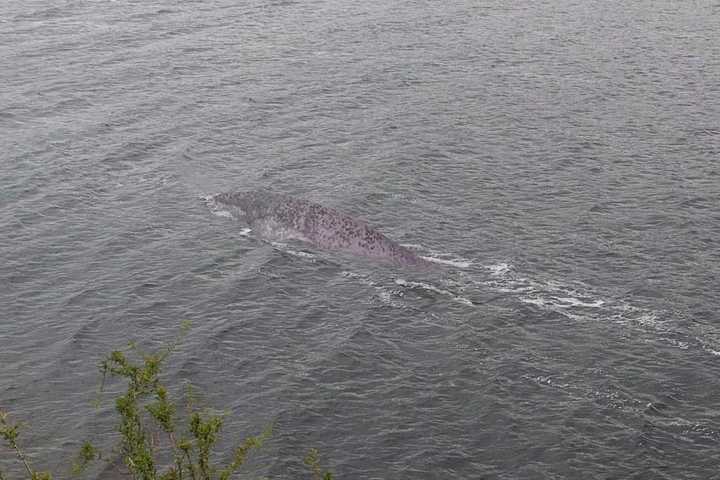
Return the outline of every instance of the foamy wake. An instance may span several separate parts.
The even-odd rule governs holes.
[[[713,337],[700,333],[686,332],[671,321],[667,314],[632,304],[625,300],[608,297],[602,297],[585,285],[571,285],[552,280],[538,280],[517,274],[512,266],[506,263],[499,263],[483,267],[490,272],[490,277],[483,281],[471,282],[496,291],[515,295],[520,302],[548,311],[557,313],[575,321],[609,321],[626,328],[634,329],[651,334],[651,341],[658,341],[676,348],[686,350],[692,345],[714,356],[720,356],[720,343],[708,339]]]
[[[400,245],[415,251],[426,252],[426,255],[421,255],[420,258],[433,263],[441,264],[463,269],[469,268],[473,263],[471,260],[460,258],[451,253],[445,252],[441,252],[426,248],[419,244],[404,243]]]
[[[430,262],[447,265],[463,269],[468,268],[472,265],[471,261],[462,260],[454,259],[445,259],[436,257],[428,256],[421,256],[420,258]]]
[[[485,280],[479,281],[470,279],[470,283],[499,292],[515,295],[520,302],[560,314],[575,321],[610,321],[623,326],[654,333],[655,339],[680,349],[688,349],[692,344],[713,356],[720,357],[720,342],[711,340],[701,332],[696,335],[679,331],[658,312],[633,305],[622,300],[609,298],[602,298],[585,286],[570,285],[551,280],[539,280],[519,275],[511,264],[502,262],[481,266],[491,275]],[[417,244],[401,244],[405,247],[425,254],[420,257],[426,261],[467,270],[473,265],[473,261],[445,252],[434,251]],[[476,305],[473,301],[452,291],[429,283],[396,279],[395,284],[407,289],[420,289],[444,296],[465,305]],[[360,275],[343,271],[343,275],[355,278],[377,290],[377,296],[385,303],[400,308],[408,307],[395,299],[403,296],[402,290],[389,289]],[[214,195],[201,195],[213,215],[225,218],[233,218],[232,212],[214,201]],[[272,242],[273,246],[291,255],[314,261],[317,257],[311,253],[293,249],[281,242]],[[296,238],[285,232],[272,232],[276,239]],[[247,237],[253,230],[245,228],[238,233]]]
[[[502,275],[510,272],[511,268],[510,264],[504,263],[497,263],[499,264],[485,266],[485,268],[489,270],[492,275]]]
[[[409,281],[402,279],[396,279],[395,283],[406,288],[420,289],[430,291],[442,295],[447,296],[460,303],[471,306],[475,304],[472,301],[465,297],[458,295],[455,293],[424,282]]]
[[[491,274],[490,278],[479,283],[496,291],[517,295],[519,301],[575,319],[585,318],[594,319],[611,318],[619,323],[630,322],[653,328],[659,326],[657,316],[655,312],[630,305],[624,302],[606,298],[601,298],[587,287],[580,285],[571,285],[552,280],[538,280],[516,274],[512,265],[505,263],[484,266]]]
[[[394,283],[402,288],[393,289],[380,283],[374,281],[365,275],[349,271],[342,271],[344,277],[351,278],[364,285],[371,287],[377,291],[377,296],[382,302],[397,308],[408,308],[408,305],[401,303],[398,299],[404,297],[405,293],[404,290],[413,289],[424,290],[448,297],[452,300],[468,306],[473,306],[474,304],[471,300],[451,291],[423,282],[410,281],[403,279],[395,279]]]
[[[307,252],[299,250],[295,250],[291,248],[286,244],[281,242],[271,242],[272,246],[283,252],[296,257],[305,259],[309,259],[313,261],[317,258],[314,254]]]

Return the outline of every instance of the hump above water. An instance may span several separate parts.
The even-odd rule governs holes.
[[[410,250],[401,246],[361,220],[356,219],[336,210],[308,201],[266,191],[260,191],[220,193],[212,197],[211,201],[221,208],[228,210],[231,215],[246,222],[262,236],[278,240],[293,239],[304,241],[321,248],[341,250],[363,256],[387,259],[397,264],[421,266],[430,264]]]

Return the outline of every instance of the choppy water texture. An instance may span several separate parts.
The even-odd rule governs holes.
[[[257,432],[274,420],[274,437],[248,468],[256,476],[303,478],[302,456],[313,445],[339,478],[395,479],[474,478],[713,478],[720,467],[720,338],[718,290],[720,215],[720,49],[717,2],[420,2],[256,1],[160,2],[6,1],[0,11],[0,406],[30,423],[22,439],[41,467],[62,470],[82,438],[113,446],[111,406],[93,409],[100,356],[132,339],[149,349],[177,333],[180,320],[191,319],[194,328],[168,367],[169,382],[192,381],[207,403],[229,411],[228,437]],[[270,244],[233,219],[212,212],[200,197],[223,191],[265,188],[313,201],[366,220],[390,237],[446,264],[436,271],[416,272],[296,243]],[[1,455],[0,469],[16,469],[8,454]],[[110,468],[92,473],[99,478],[113,478]]]

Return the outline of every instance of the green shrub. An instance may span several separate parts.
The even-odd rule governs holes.
[[[31,480],[51,480],[51,474],[48,472],[40,472],[33,470],[27,457],[19,447],[17,441],[20,431],[20,424],[13,424],[8,419],[8,413],[0,410],[0,435],[14,452],[17,457],[21,461]],[[5,480],[4,474],[0,471],[0,480]]]
[[[217,444],[224,419],[222,415],[207,411],[200,411],[193,405],[191,392],[188,392],[187,419],[181,423],[176,404],[170,398],[169,392],[160,379],[161,367],[189,329],[189,323],[183,323],[180,336],[157,353],[143,354],[132,343],[126,351],[112,351],[99,365],[102,376],[101,392],[108,377],[118,377],[127,381],[127,391],[115,399],[115,408],[120,417],[118,428],[121,438],[118,450],[133,480],[229,480],[246,461],[250,452],[261,447],[271,434],[271,425],[257,436],[247,437],[236,447],[231,461],[225,465],[216,465],[213,461],[213,450]],[[29,460],[17,443],[21,425],[11,423],[6,412],[0,411],[0,436],[23,464],[30,480],[52,480],[50,473],[33,470]],[[84,442],[72,467],[73,474],[81,474],[94,461],[102,458],[101,452],[90,443]],[[331,472],[322,472],[317,450],[312,449],[305,460],[316,480],[332,480]],[[156,445],[152,434],[159,431],[167,437],[169,447],[162,449]],[[135,352],[136,361],[131,359],[129,352]],[[0,480],[7,480],[1,470]],[[162,466],[158,458],[167,459]]]

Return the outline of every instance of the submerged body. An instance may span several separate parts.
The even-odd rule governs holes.
[[[293,239],[304,241],[321,248],[341,250],[364,256],[388,259],[398,264],[424,266],[429,263],[410,250],[398,244],[361,220],[356,219],[334,209],[304,200],[260,190],[261,191],[221,193],[213,196],[211,200],[218,206],[228,210],[231,215],[242,220],[264,237],[280,240]]]

